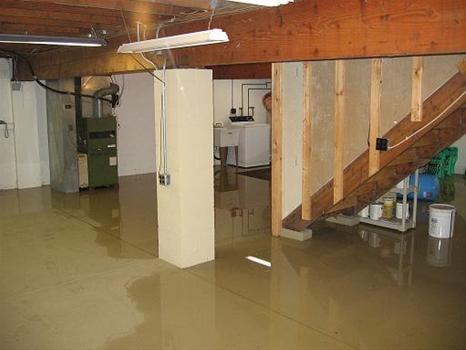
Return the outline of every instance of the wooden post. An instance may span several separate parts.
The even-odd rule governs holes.
[[[382,59],[376,58],[372,59],[371,78],[370,112],[369,148],[369,176],[371,176],[379,170],[380,162],[380,152],[376,150],[376,140],[380,135],[380,106],[381,94],[382,76],[381,78]]]
[[[458,69],[461,73],[466,75],[466,58],[464,58],[458,62]]]
[[[303,138],[302,161],[302,220],[310,220],[312,215],[312,208],[311,198],[312,194],[311,183],[312,176],[311,171],[311,164],[312,132],[311,98],[311,89],[312,66],[311,62],[303,62],[303,91],[304,95],[303,108],[303,130],[302,134]]]
[[[345,127],[344,122],[344,95],[345,73],[345,63],[341,60],[335,61],[335,138],[333,179],[334,193],[334,203],[336,203],[343,199],[344,190],[343,187],[343,179],[344,163],[343,165]]]
[[[415,122],[422,121],[422,85],[423,63],[423,57],[413,57],[412,72],[412,85],[411,108],[411,121]]]
[[[280,236],[282,228],[282,138],[283,116],[282,86],[283,64],[281,63],[273,63],[272,66],[272,163],[271,186],[272,228],[272,235],[276,236]]]

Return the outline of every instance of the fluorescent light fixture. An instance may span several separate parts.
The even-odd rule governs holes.
[[[254,5],[272,7],[283,5],[294,2],[294,0],[230,0],[228,1],[235,2],[249,4]]]
[[[256,263],[267,267],[271,267],[272,266],[271,262],[265,260],[252,256],[247,256],[246,259],[248,260]]]
[[[165,37],[141,41],[123,44],[118,48],[118,53],[138,53],[171,49],[207,45],[228,42],[229,40],[227,33],[220,29],[212,29],[209,30]]]
[[[18,34],[0,34],[0,43],[26,44],[49,45],[69,46],[92,47],[97,47],[106,46],[107,42],[103,39],[95,38],[64,37],[58,36],[27,35]]]

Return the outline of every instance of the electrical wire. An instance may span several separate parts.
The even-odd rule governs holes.
[[[459,96],[444,109],[438,116],[422,127],[411,134],[401,141],[394,145],[388,147],[388,150],[391,150],[399,146],[407,141],[423,130],[425,129],[447,113],[450,112],[451,107],[454,105],[466,95],[466,92],[464,92]]]
[[[163,80],[158,77],[142,63],[136,58],[135,54],[131,53],[129,55],[142,67],[144,71],[152,76],[156,79],[163,84],[165,84]]]
[[[66,91],[53,88],[45,84],[38,79],[32,66],[29,60],[24,56],[14,51],[4,49],[0,48],[0,52],[7,53],[15,59],[19,58],[23,60],[26,64],[34,80],[38,85],[47,90],[53,92],[57,94],[72,96],[76,96],[88,98],[96,99],[107,102],[112,103],[112,100],[101,97],[96,98],[92,95],[77,93],[70,91]]]
[[[146,40],[146,28],[147,26],[142,23],[138,21],[137,23],[136,21],[137,31],[137,37],[138,41],[141,41],[140,32],[140,25],[142,24],[144,27],[143,35],[143,39]],[[157,65],[152,61],[150,60],[141,52],[140,54],[143,59],[154,67],[155,70],[159,69]]]
[[[211,3],[211,7],[212,9],[210,17],[208,24],[208,28],[210,31],[211,27],[211,23],[212,23],[215,12],[217,5],[217,0],[212,0]]]

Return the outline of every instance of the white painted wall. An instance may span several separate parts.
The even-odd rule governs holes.
[[[0,189],[9,189],[16,188],[16,171],[15,148],[15,139],[12,108],[11,97],[11,85],[10,80],[11,78],[9,61],[5,59],[0,59],[0,119],[8,122],[9,138],[5,138],[4,131],[5,126],[0,126]]]
[[[455,173],[464,175],[465,174],[466,166],[466,135],[465,135],[455,143],[451,146],[454,147],[458,147],[458,159],[455,168]]]
[[[228,124],[228,118],[232,103],[232,89],[233,91],[233,107],[237,109],[237,113],[239,116],[239,107],[241,107],[241,84],[264,84],[272,82],[268,79],[251,79],[249,80],[214,80],[213,83],[214,107],[214,119],[216,123]],[[262,103],[262,97],[269,91],[263,90],[250,90],[250,106],[254,106],[255,120],[260,123],[266,123],[267,119],[266,111]],[[255,86],[249,85],[243,87],[244,111],[244,115],[248,115],[247,106],[247,100],[248,88],[260,88],[260,86]],[[267,86],[271,87],[271,83]]]
[[[15,124],[15,137],[17,180],[17,187],[22,188],[39,187],[43,184],[42,175],[41,164],[47,162],[47,160],[41,163],[40,154],[40,148],[45,148],[39,146],[39,119],[46,116],[45,110],[39,111],[38,107],[45,107],[45,95],[41,95],[42,91],[37,90],[40,88],[35,82],[22,82],[20,91],[12,91],[12,96],[13,112]],[[44,101],[37,103],[38,98],[43,97]]]
[[[115,112],[117,116],[119,125],[118,134],[118,170],[119,176],[152,173],[156,171],[155,125],[154,112],[154,86],[153,77],[146,73],[136,73],[132,74],[114,76],[121,89],[124,83],[124,90],[120,105],[116,108]]]
[[[0,189],[24,188],[37,187],[50,183],[46,120],[45,91],[34,82],[23,82],[19,91],[12,91],[10,79],[10,63],[5,59],[0,59],[0,106],[1,118],[9,123],[10,136],[7,140],[3,135],[4,127],[0,131]]]

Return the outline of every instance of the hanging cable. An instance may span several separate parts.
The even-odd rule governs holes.
[[[13,57],[11,58],[15,59],[19,58],[25,62],[31,74],[34,81],[40,86],[49,91],[53,92],[57,94],[73,96],[77,96],[95,99],[97,98],[91,95],[77,93],[70,91],[66,91],[53,88],[45,84],[38,79],[32,66],[29,60],[24,56],[14,51],[9,50],[0,48],[0,52],[4,52]],[[100,97],[96,99],[111,103],[114,101],[101,97]]]
[[[208,25],[208,28],[210,31],[211,27],[211,23],[212,23],[215,12],[217,5],[217,0],[212,0],[210,5],[212,9]]]
[[[146,40],[146,25],[138,21],[137,23],[136,21],[137,31],[137,40],[140,41],[141,41],[140,30],[140,25],[142,24],[144,27],[143,36],[143,40]],[[143,59],[154,67],[155,70],[159,69],[157,65],[152,61],[147,58],[144,53],[141,52],[140,54]]]

